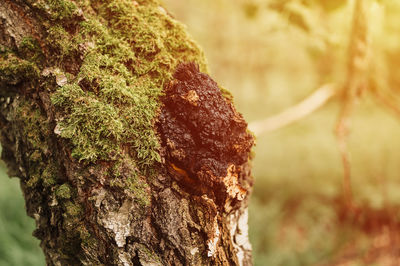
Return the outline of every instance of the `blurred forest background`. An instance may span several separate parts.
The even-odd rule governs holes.
[[[249,232],[254,251],[254,265],[290,266],[301,265],[400,265],[400,72],[400,0],[361,0],[365,9],[354,9],[355,0],[164,0],[165,7],[179,20],[186,24],[190,33],[204,50],[209,62],[211,76],[222,86],[231,91],[238,109],[250,123],[271,117],[302,101],[325,84],[335,84],[337,91],[336,96],[310,115],[287,126],[257,135],[254,165],[255,188],[250,205]],[[7,178],[4,164],[0,164],[0,265],[45,265],[37,240],[31,236],[35,223],[25,215],[23,199],[16,180]],[[351,170],[352,201],[350,206],[343,199],[343,188],[344,173],[338,139],[335,134],[335,127],[346,102],[353,108],[343,117],[352,121],[347,141]],[[347,95],[349,80],[354,79],[354,70],[361,81],[355,94]],[[354,31],[353,11],[364,17]],[[355,38],[355,45],[350,45]]]

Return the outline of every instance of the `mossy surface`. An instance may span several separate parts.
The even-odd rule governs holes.
[[[70,186],[66,183],[63,184],[57,188],[56,193],[57,198],[60,199],[67,199],[71,198],[72,194],[72,190]]]
[[[51,180],[55,179],[56,174],[55,165],[47,165],[43,167],[44,159],[44,154],[50,150],[46,138],[51,132],[47,117],[42,113],[37,104],[35,104],[22,97],[13,100],[13,104],[16,110],[15,117],[18,121],[17,121],[21,126],[21,132],[27,144],[30,155],[29,157],[31,165],[40,165],[39,168],[43,168],[43,171],[37,171],[33,176],[36,174],[40,175],[42,179],[46,179],[48,182],[53,183]],[[29,170],[33,170],[32,166]]]
[[[35,66],[39,68],[44,62],[45,58],[42,50],[41,50],[39,42],[35,39],[31,37],[25,37],[20,44],[18,51],[19,58],[20,57],[29,59],[29,61],[35,64]]]
[[[89,162],[99,160],[117,160],[123,149],[127,149],[137,160],[137,165],[142,168],[160,160],[158,151],[159,145],[153,125],[157,115],[160,94],[165,83],[170,79],[177,64],[182,61],[196,61],[205,69],[205,64],[201,51],[188,37],[181,25],[175,21],[160,7],[158,1],[147,1],[141,2],[119,0],[121,1],[92,1],[91,5],[100,16],[89,16],[79,24],[77,34],[71,35],[59,25],[55,25],[48,29],[49,39],[53,40],[52,47],[59,54],[60,69],[65,58],[78,55],[82,61],[78,72],[64,85],[59,87],[52,96],[52,101],[60,110],[58,129],[61,137],[71,139],[73,146],[72,155],[79,160]],[[84,2],[80,8],[87,8]]]
[[[82,207],[78,204],[76,204],[70,201],[66,201],[64,205],[65,211],[65,215],[73,217],[79,217],[79,216],[83,210],[82,211]]]
[[[183,26],[172,18],[156,0],[139,1],[125,0],[94,0],[90,1],[50,0],[25,0],[27,4],[36,11],[38,19],[43,26],[40,39],[38,35],[25,37],[15,50],[0,46],[0,85],[4,88],[29,88],[25,93],[33,93],[38,96],[41,92],[49,94],[55,121],[50,121],[40,106],[21,101],[16,108],[19,116],[23,121],[25,135],[32,149],[31,162],[34,167],[26,183],[30,188],[40,184],[47,188],[57,186],[56,197],[60,199],[70,199],[70,192],[65,185],[59,185],[57,170],[45,166],[43,155],[49,151],[48,144],[44,139],[54,133],[61,138],[69,140],[71,155],[83,164],[91,164],[100,160],[111,162],[111,168],[117,171],[109,174],[114,180],[109,184],[131,191],[139,203],[148,206],[150,202],[150,190],[144,177],[154,174],[154,164],[160,161],[159,142],[154,124],[157,119],[164,86],[171,80],[177,66],[181,62],[196,62],[202,71],[207,71],[204,55],[197,45],[191,40]],[[129,157],[130,174],[118,174],[118,165]],[[2,97],[9,95],[8,89],[0,91]],[[18,86],[23,83],[30,86]]]
[[[35,37],[26,37],[19,46],[17,51],[10,51],[2,46],[0,50],[0,82],[11,86],[27,80],[39,81],[34,90],[50,92],[51,101],[55,106],[57,124],[54,132],[61,137],[70,140],[72,156],[83,163],[92,163],[98,160],[107,161],[117,161],[129,154],[134,160],[136,166],[144,175],[155,162],[160,161],[159,144],[154,125],[158,115],[160,103],[159,98],[162,93],[164,85],[171,80],[176,67],[181,62],[192,61],[198,63],[202,71],[207,71],[203,53],[187,34],[183,26],[172,18],[161,6],[159,2],[154,0],[142,1],[121,0],[113,1],[102,0],[84,1],[53,0],[26,0],[28,4],[39,12],[38,19],[43,23],[45,36],[40,40]],[[36,111],[31,115],[34,120]],[[36,134],[34,129],[30,134]]]
[[[2,50],[0,53],[0,86],[2,87],[13,86],[18,84],[24,80],[35,79],[39,78],[39,70],[37,66],[33,63],[29,61],[21,59],[12,53],[6,50]],[[6,95],[6,92],[2,92],[1,95]]]
[[[151,200],[150,188],[145,178],[141,172],[135,167],[135,162],[126,158],[124,161],[115,163],[113,167],[109,169],[109,175],[113,177],[109,183],[110,186],[116,188],[124,189],[126,193],[130,194],[134,200],[142,206],[150,206]]]
[[[24,0],[33,7],[43,11],[47,19],[54,22],[55,21],[67,20],[73,18],[73,16],[77,14],[78,10],[78,7],[75,2],[66,0]]]

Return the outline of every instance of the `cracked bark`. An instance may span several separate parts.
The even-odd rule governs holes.
[[[52,23],[43,10],[37,7],[42,1],[0,1],[0,41],[3,57],[0,81],[0,138],[3,148],[2,159],[7,163],[9,175],[18,177],[25,197],[27,214],[35,219],[37,228],[33,234],[39,238],[48,265],[252,265],[251,248],[247,234],[247,207],[252,185],[249,162],[250,149],[253,144],[252,136],[246,131],[247,124],[235,110],[231,102],[223,97],[216,83],[208,75],[201,73],[194,64],[182,64],[171,81],[165,82],[165,95],[160,98],[160,117],[154,120],[154,126],[161,144],[159,151],[162,160],[152,164],[146,175],[138,174],[135,152],[123,147],[111,160],[103,159],[87,162],[73,158],[71,139],[61,138],[57,122],[61,115],[51,99],[53,92],[66,84],[68,79],[79,71],[84,53],[64,58],[63,65],[56,67],[54,49],[44,40],[48,35],[48,25]],[[44,56],[37,67],[25,62],[27,57],[22,48],[26,37],[35,38]],[[59,19],[57,23],[68,29],[71,36],[75,35],[71,20]],[[84,21],[87,8],[73,14],[72,20]],[[141,189],[132,189],[114,183],[127,184],[132,178]],[[92,17],[102,1],[93,1]],[[133,1],[136,6],[155,1]],[[79,5],[80,1],[65,1]]]

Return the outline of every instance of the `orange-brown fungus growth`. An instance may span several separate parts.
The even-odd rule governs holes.
[[[246,189],[252,180],[245,180],[250,151],[254,143],[253,137],[247,130],[247,124],[241,115],[234,108],[232,103],[222,96],[220,89],[216,82],[208,75],[200,72],[196,64],[192,63],[182,63],[177,68],[173,79],[165,88],[165,95],[162,100],[163,104],[158,126],[161,137],[161,141],[166,160],[175,167],[170,167],[170,174],[186,189],[192,193],[205,194],[216,201],[219,207],[225,206],[229,209],[234,206],[235,202],[243,200],[247,193]],[[189,183],[186,178],[182,178],[182,171],[191,179]]]

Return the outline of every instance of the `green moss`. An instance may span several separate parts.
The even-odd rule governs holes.
[[[34,151],[33,151],[29,157],[29,160],[32,162],[40,162],[42,159],[42,153],[41,155],[40,151],[36,150]]]
[[[161,262],[161,260],[157,254],[157,253],[151,250],[144,245],[138,243],[137,246],[140,259],[146,262],[152,262],[148,264],[160,264]]]
[[[23,126],[23,130],[31,149],[39,150],[44,152],[48,150],[48,147],[45,140],[50,132],[47,119],[41,112],[38,106],[22,99],[18,99],[16,103],[18,104],[17,111],[17,119],[19,119]]]
[[[4,88],[8,85],[16,85],[23,81],[36,80],[39,76],[39,71],[35,64],[25,60],[23,60],[11,53],[0,54],[0,89]],[[2,94],[1,90],[0,94]]]
[[[90,233],[85,226],[82,225],[77,228],[81,241],[81,245],[87,250],[88,249],[92,249],[97,247],[98,245],[98,241],[95,236]]]
[[[219,87],[221,91],[222,96],[226,99],[231,102],[233,102],[233,98],[234,98],[230,91],[223,87],[224,86],[219,85]]]
[[[126,192],[130,193],[132,197],[135,201],[143,206],[149,206],[151,202],[150,188],[146,182],[145,176],[142,176],[138,169],[134,168],[135,163],[131,160],[125,160],[122,162],[117,162],[110,170],[110,174],[113,178],[110,182],[110,186],[124,189],[128,190]]]
[[[26,183],[27,187],[31,188],[36,187],[36,186],[39,182],[41,179],[40,180],[40,175],[38,174],[32,174],[29,176],[29,180]]]
[[[81,206],[78,204],[76,204],[71,201],[68,201],[64,203],[65,213],[66,215],[71,217],[71,218],[80,216],[81,215],[83,211]]]
[[[77,7],[74,2],[70,1],[60,0],[51,0],[53,1],[48,1],[50,8],[52,12],[52,17],[55,19],[60,19],[62,20],[71,19],[73,15],[77,12]]]
[[[127,181],[127,188],[134,194],[134,198],[135,198],[137,202],[143,206],[149,206],[151,202],[150,189],[148,184],[143,181],[140,181],[136,178],[129,178]]]
[[[11,115],[15,117],[15,121],[21,130],[20,134],[25,138],[24,143],[27,144],[26,148],[29,152],[26,156],[30,159],[25,163],[30,166],[27,167],[28,173],[28,179],[23,180],[28,187],[32,188],[41,185],[46,188],[51,187],[57,183],[58,175],[58,169],[55,162],[47,164],[45,155],[49,150],[47,139],[51,132],[47,117],[42,113],[39,107],[35,104],[26,100],[22,97],[16,97],[12,99],[13,109],[15,113]]]
[[[65,115],[58,125],[62,137],[70,139],[73,145],[73,156],[82,161],[110,160],[117,159],[122,152],[122,148],[128,146],[130,154],[137,158],[137,164],[140,168],[151,165],[160,159],[158,151],[159,145],[153,126],[159,106],[158,98],[161,94],[165,82],[169,81],[177,64],[182,61],[196,61],[205,69],[204,57],[201,51],[188,37],[181,25],[173,20],[160,8],[158,1],[147,1],[137,7],[133,1],[117,0],[119,1],[93,1],[97,11],[105,20],[89,17],[80,24],[80,34],[72,39],[73,45],[86,47],[84,58],[79,72],[74,80],[69,84],[59,88],[52,98],[53,103],[61,109]],[[69,53],[68,49],[62,53]],[[108,25],[103,25],[106,20]]]
[[[46,14],[46,16],[52,20],[67,20],[72,19],[74,15],[78,12],[78,9],[76,5],[73,1],[63,0],[25,0],[34,7],[42,11]]]
[[[42,65],[44,62],[44,56],[39,44],[37,40],[31,37],[25,37],[21,42],[19,46],[18,53],[19,56],[24,59],[34,63],[38,65]]]
[[[134,178],[130,178],[125,181],[118,180],[114,180],[109,184],[113,187],[117,187],[122,188],[128,190],[124,192],[126,192],[131,196],[133,200],[141,206],[146,207],[150,206],[151,202],[150,188],[147,183],[144,182],[144,180],[140,181],[138,179]]]
[[[154,126],[160,106],[159,99],[165,84],[170,81],[177,65],[181,62],[194,61],[198,63],[203,72],[207,70],[203,53],[187,34],[183,26],[170,17],[157,1],[105,0],[81,1],[59,0],[26,0],[29,4],[38,10],[47,36],[41,46],[45,47],[43,53],[35,39],[27,38],[23,40],[19,53],[23,60],[10,56],[8,52],[0,53],[0,81],[16,84],[23,79],[41,80],[42,88],[51,91],[51,101],[56,107],[57,125],[54,131],[61,137],[70,140],[73,157],[84,163],[92,163],[98,160],[120,160],[128,155],[134,158],[134,165],[142,175],[148,174],[154,163],[160,161],[159,144]],[[33,146],[41,151],[46,149],[41,139],[40,129],[34,126],[44,122],[40,113],[33,107],[20,109],[26,126],[26,133]],[[68,78],[67,85],[62,82],[55,86],[54,77],[39,75],[44,56],[45,53],[47,62],[54,68],[58,67]],[[133,177],[122,182],[145,204],[150,203],[146,191],[138,180]],[[48,185],[52,184],[54,180],[46,178]],[[85,19],[80,14],[80,9],[85,13]],[[51,23],[45,23],[50,19]]]
[[[60,25],[56,25],[51,27],[47,30],[46,44],[47,42],[48,47],[54,50],[61,60],[64,55],[69,55],[74,48],[73,42],[72,44],[71,42],[71,37],[69,33],[61,26]]]
[[[57,198],[60,199],[67,199],[71,198],[72,193],[71,188],[68,184],[65,183],[58,187],[55,193]]]
[[[49,164],[44,170],[41,176],[43,186],[46,187],[50,187],[56,184],[57,182],[57,169],[51,164]]]
[[[101,101],[92,92],[84,92],[77,84],[63,86],[55,95],[52,99],[55,105],[62,106],[71,114],[63,120],[59,122],[58,127],[61,137],[73,139],[72,140],[75,147],[71,155],[80,160],[95,160],[99,157],[113,159],[109,154],[116,149],[115,144],[121,141],[124,133],[124,125],[117,108],[111,104]]]

